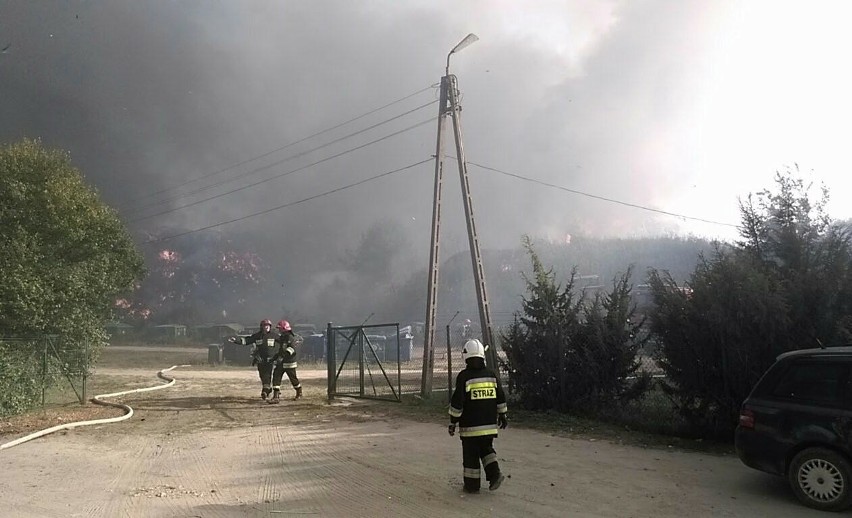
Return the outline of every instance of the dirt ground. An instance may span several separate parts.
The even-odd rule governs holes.
[[[508,478],[498,491],[470,495],[462,493],[461,441],[446,434],[446,421],[420,422],[401,417],[394,403],[345,399],[328,404],[325,395],[325,371],[299,371],[307,392],[305,399],[270,406],[259,399],[259,382],[252,368],[214,368],[198,365],[169,371],[176,381],[172,387],[117,398],[135,409],[129,420],[62,431],[0,451],[0,517],[267,517],[290,516],[349,517],[569,517],[772,516],[776,518],[825,515],[798,505],[782,479],[745,468],[736,457],[622,445],[593,438],[567,438],[528,429],[514,420],[495,442],[501,467]],[[122,415],[120,410],[88,404],[84,409],[51,410],[0,422],[0,445],[63,420]],[[94,385],[106,393],[160,384],[155,368],[121,366],[109,363],[95,370]],[[285,381],[285,396],[294,394]],[[171,366],[164,355],[162,369]]]

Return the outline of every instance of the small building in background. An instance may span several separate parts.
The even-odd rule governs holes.
[[[137,329],[130,325],[123,322],[115,321],[109,321],[104,324],[104,329],[109,336],[109,343],[117,343],[126,342],[135,339],[138,335]]]
[[[205,324],[192,327],[192,339],[200,343],[222,343],[229,337],[243,334],[244,326],[237,323],[224,323],[220,324]]]
[[[180,324],[163,324],[149,328],[150,335],[153,340],[158,343],[176,343],[185,342],[187,339],[187,326]]]

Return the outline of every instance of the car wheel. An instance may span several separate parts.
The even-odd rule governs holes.
[[[837,511],[847,508],[852,502],[852,492],[850,492],[850,475],[852,475],[852,466],[845,457],[831,450],[823,448],[809,448],[798,453],[793,459],[788,469],[787,478],[797,498],[806,505],[813,508],[826,511]]]

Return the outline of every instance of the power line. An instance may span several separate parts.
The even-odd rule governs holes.
[[[292,206],[329,195],[338,192],[360,185],[400,172],[410,169],[428,162],[433,161],[431,157],[415,163],[390,171],[373,176],[369,178],[315,195],[244,216],[204,227],[161,238],[149,240],[141,244],[148,244],[157,243],[222,226],[237,222]]]
[[[592,194],[572,189],[511,173],[487,166],[468,161],[467,163],[483,169],[526,181],[591,198],[618,204],[625,206],[690,220],[730,227],[738,228],[738,225],[693,217],[649,207]]]
[[[431,85],[379,107],[371,110],[353,118],[326,129],[315,133],[262,154],[242,161],[222,169],[189,180],[183,183],[152,193],[143,196],[139,199],[146,199],[184,186],[208,177],[214,176],[233,169],[250,162],[255,161],[313,138],[324,134],[339,128],[396,104],[436,87],[436,85]]]
[[[424,125],[428,123],[432,123],[434,119],[429,119],[403,129],[380,138],[355,147],[331,156],[286,172],[251,184],[180,206],[151,215],[141,217],[130,221],[130,223],[134,223],[163,215],[219,198],[243,190],[283,177],[319,164],[339,157],[374,144]]]
[[[300,157],[360,134],[408,115],[438,102],[439,101],[433,100],[408,111],[370,126],[338,138],[313,148],[297,153],[263,166],[248,171],[238,178],[229,178],[196,190],[170,197],[131,209],[127,212],[132,213],[140,211],[146,208],[162,205],[170,201],[179,199],[206,191],[214,188],[254,174]]]

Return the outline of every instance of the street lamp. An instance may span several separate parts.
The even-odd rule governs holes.
[[[434,346],[439,268],[439,246],[442,181],[443,181],[443,137],[445,122],[448,116],[452,118],[463,201],[479,310],[482,339],[485,344],[491,345],[488,363],[496,368],[497,360],[492,338],[490,312],[485,285],[484,272],[478,239],[475,228],[472,203],[462,141],[457,82],[455,76],[450,75],[449,70],[450,57],[480,39],[474,34],[470,33],[447,54],[446,73],[441,79],[440,100],[436,149],[435,173],[427,298],[427,312],[424,328],[423,365],[421,384],[421,396],[427,398],[431,394],[434,362]],[[452,385],[451,362],[448,360],[448,388]],[[448,359],[451,357],[451,343],[448,335]]]
[[[479,39],[474,33],[470,33],[453,48],[449,53],[447,57],[446,73],[445,75],[449,76],[449,66],[450,56],[455,53],[460,51],[475,42]]]

